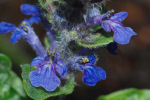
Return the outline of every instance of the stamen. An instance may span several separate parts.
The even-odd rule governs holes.
[[[22,28],[25,32],[28,32],[28,28],[29,28],[26,22],[27,21],[23,21],[21,24]]]
[[[79,61],[82,63],[88,63],[89,61],[90,60],[86,57],[85,57],[83,58],[81,58],[83,59]]]
[[[55,49],[52,54],[53,57],[55,53]]]
[[[51,53],[49,49],[48,51],[48,55],[51,56],[49,55],[54,56],[56,51],[55,50],[52,52]]]
[[[110,10],[108,15],[107,16],[107,17],[111,17],[111,15],[115,12],[112,8],[112,10]]]
[[[48,55],[51,55],[50,50],[48,50]]]

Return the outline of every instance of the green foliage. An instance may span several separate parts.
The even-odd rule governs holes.
[[[78,33],[79,36],[77,36],[82,38],[79,39],[78,37],[76,40],[79,45],[83,47],[89,48],[93,48],[100,47],[104,46],[112,42],[113,42],[113,33],[112,32],[106,33],[108,32],[103,31],[102,27],[98,25],[94,25],[93,27],[92,25],[90,29],[89,27],[86,33],[86,35],[80,36],[80,34]]]
[[[33,70],[35,69],[33,68],[32,68],[28,65],[23,65],[21,66],[23,73],[22,71],[23,85],[25,90],[29,97],[30,97],[35,100],[42,100],[47,99],[47,98],[56,96],[65,95],[72,93],[72,92],[74,89],[74,78],[71,78],[70,81],[69,79],[65,85],[58,88],[54,91],[52,92],[48,92],[46,91],[42,88],[41,87],[37,88],[32,86],[29,79],[29,73]]]
[[[90,40],[85,40],[77,39],[77,43],[81,46],[88,48],[92,48],[101,47],[106,45],[112,42],[113,42],[113,37],[111,36],[107,36],[102,34],[98,34],[92,37],[95,37],[93,39],[89,41]]]
[[[25,97],[26,96],[23,88],[22,82],[18,76],[17,78],[17,76],[14,72],[10,71],[10,77],[9,75],[11,86],[20,96]]]
[[[150,90],[145,90],[147,89],[143,90],[142,90],[131,88],[132,89],[127,89],[115,92],[111,94],[105,96],[101,96],[97,99],[100,100],[150,100]]]
[[[22,96],[23,97],[27,96],[25,95],[21,80],[20,79],[12,70],[11,72],[11,63],[10,59],[6,56],[2,54],[0,54],[0,100],[22,100]]]
[[[9,72],[7,71],[11,70],[11,63],[10,59],[6,56],[2,54],[0,54],[0,72]]]

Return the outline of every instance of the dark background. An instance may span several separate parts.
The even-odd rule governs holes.
[[[117,90],[128,88],[150,89],[150,0],[109,0],[106,5],[109,9],[113,9],[117,12],[121,11],[125,11],[129,12],[129,14],[128,18],[124,21],[124,25],[132,27],[137,33],[138,34],[136,37],[132,37],[131,42],[127,45],[119,45],[119,47],[117,50],[118,55],[115,56],[110,54],[106,49],[101,49],[97,52],[99,57],[99,61],[97,65],[102,67],[106,70],[107,74],[107,80],[98,83],[95,87],[91,87],[87,86],[82,83],[81,74],[76,76],[76,80],[77,84],[75,89],[73,93],[69,95],[62,97],[66,100],[94,100],[100,95],[102,95],[110,93]],[[34,52],[28,44],[22,39],[16,44],[11,44],[9,38],[10,40],[10,34],[6,35],[5,33],[4,35],[0,35],[0,53],[3,53],[10,57],[13,63],[13,69],[20,77],[21,71],[19,65],[22,64],[26,63],[30,63],[32,59],[36,56]],[[13,23],[17,25],[25,18],[30,17],[24,15],[20,12],[20,8],[19,8],[22,3],[35,3],[36,0],[0,0],[0,21],[5,21]],[[35,27],[37,32],[40,37],[41,40],[44,34],[45,36],[43,28],[42,29],[40,25],[37,25],[33,27]],[[56,100],[58,99],[57,97]]]

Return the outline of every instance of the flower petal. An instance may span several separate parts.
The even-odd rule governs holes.
[[[32,17],[28,20],[29,24],[31,24],[36,23],[41,21],[40,17],[38,16],[34,16]]]
[[[30,73],[29,75],[31,83],[34,87],[39,87],[41,85],[42,75],[43,74],[45,73],[43,72],[42,71],[42,70],[38,68],[38,69],[35,70],[31,72]]]
[[[11,37],[11,41],[10,39],[11,43],[16,43],[19,39],[23,37],[22,33],[20,31],[16,30],[12,33]]]
[[[56,70],[63,79],[66,75],[67,73],[67,67],[66,66],[62,61],[58,60],[56,65],[55,66]]]
[[[108,25],[107,21],[103,21],[101,25],[106,32],[111,32],[111,28],[109,24]]]
[[[60,80],[56,75],[52,67],[48,67],[47,65],[43,66],[42,67],[35,70],[29,73],[31,74],[29,75],[30,77],[31,84],[36,87],[42,86],[46,91],[54,91],[60,84]]]
[[[39,16],[40,14],[40,12],[37,6],[29,4],[22,4],[21,7],[21,12],[26,15],[28,15]]]
[[[113,37],[116,42],[120,44],[128,44],[132,36],[136,35],[136,34],[130,27],[116,26],[117,27],[113,27],[114,35]]]
[[[31,67],[36,66],[40,66],[44,59],[43,57],[39,56],[35,58],[34,58],[31,63],[30,65]]]
[[[106,74],[104,70],[102,68],[94,66],[89,66],[84,70],[84,74],[82,80],[84,83],[90,86],[95,86],[97,82],[101,80],[105,80],[106,78]]]
[[[109,19],[113,20],[122,21],[127,18],[128,14],[127,12],[120,12],[115,14]]]
[[[12,24],[5,22],[1,22],[0,25],[0,33],[6,33],[14,31],[16,28],[17,27],[13,24]]]
[[[89,61],[90,64],[94,64],[96,61],[96,56],[93,54],[88,57]]]

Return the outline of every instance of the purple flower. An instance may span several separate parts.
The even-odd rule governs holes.
[[[28,38],[29,34],[31,35],[32,31],[31,33],[29,32],[33,30],[32,29],[31,25],[34,23],[36,23],[40,21],[41,21],[40,16],[39,18],[40,13],[38,8],[36,6],[28,4],[22,4],[21,7],[21,12],[27,15],[33,15],[32,17],[28,19],[24,19],[19,26],[20,27],[17,27],[13,24],[5,22],[1,22],[0,25],[0,34],[9,33],[7,32],[12,32],[11,42],[14,43],[18,42],[16,41],[23,37]]]
[[[84,57],[80,58],[82,57],[76,58],[78,59],[73,61],[75,61],[75,65],[77,68],[78,69],[83,72],[83,74],[82,81],[86,84],[90,86],[95,86],[97,82],[102,81],[100,80],[105,80],[106,78],[106,72],[101,68],[94,65],[94,64],[96,61],[96,57],[95,55],[91,55],[88,57]]]
[[[91,25],[98,24],[96,25],[101,25],[103,29],[107,32],[109,32],[113,31],[114,33],[113,37],[115,42],[119,43],[120,44],[128,44],[130,40],[133,35],[137,35],[136,34],[130,27],[124,27],[121,22],[128,16],[128,13],[126,12],[121,12],[114,14],[111,15],[111,11],[108,11],[108,12],[102,15],[101,14],[91,17],[88,18],[88,23],[93,24]]]
[[[32,29],[31,25],[35,22],[39,21],[40,20],[36,17],[32,17],[29,19],[24,19],[19,26],[20,27],[18,27],[13,24],[5,22],[1,22],[0,25],[0,34],[4,34],[10,32],[12,32],[11,41],[12,43],[16,43],[17,41],[18,40],[23,37],[25,37],[30,34],[32,34],[30,32]]]
[[[62,79],[63,78],[66,76],[67,70],[66,66],[57,56],[57,55],[49,53],[50,54],[45,57],[41,57],[39,56],[35,58],[34,58],[31,64],[31,67],[36,66],[37,68],[31,72],[30,73],[29,75],[30,79],[32,85],[36,87],[40,87],[40,86],[44,88],[47,91],[53,91],[59,86],[61,82],[59,78],[56,74],[56,71]]]
[[[35,33],[32,27],[30,26],[34,23],[36,23],[42,20],[41,19],[39,16],[39,11],[37,7],[33,5],[23,4],[21,7],[22,14],[23,13],[29,15],[33,15],[32,17],[28,19],[24,19],[18,27],[13,24],[5,22],[1,22],[0,25],[0,34],[4,34],[10,32],[12,32],[11,41],[11,43],[16,43],[19,39],[23,38],[30,44],[32,48],[36,51],[37,55],[42,56],[44,56],[46,53],[39,39]]]
[[[0,25],[0,34],[4,34],[8,32],[12,32],[11,39],[10,38],[11,43],[16,43],[19,39],[24,38],[31,46],[36,52],[39,56],[44,56],[46,53],[39,39],[35,33],[32,27],[31,26],[34,21],[35,23],[35,19],[36,21],[40,20],[35,18],[36,17],[31,17],[30,19],[26,19],[22,21],[20,25],[17,27],[15,25],[5,22],[1,22]]]

